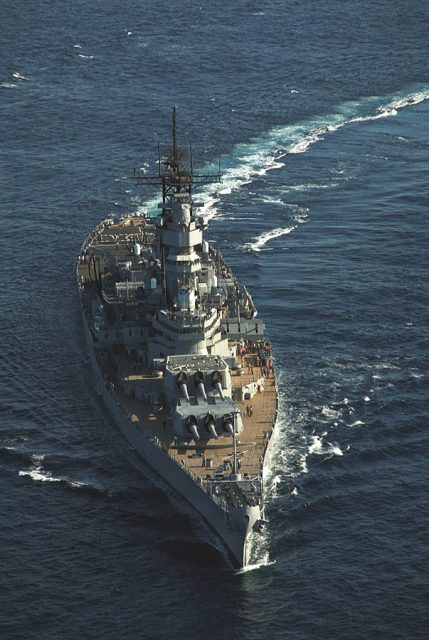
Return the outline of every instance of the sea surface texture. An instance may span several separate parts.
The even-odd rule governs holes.
[[[234,0],[224,3],[199,1],[97,0],[3,0],[0,5],[0,632],[1,640],[241,639],[246,640],[416,640],[428,638],[429,613],[428,492],[429,470],[428,376],[429,120],[429,3],[406,0]],[[252,293],[273,344],[281,407],[268,494],[268,523],[263,544],[254,549],[254,570],[236,574],[214,536],[174,493],[150,476],[119,434],[94,389],[86,357],[75,276],[76,257],[85,237],[102,218],[153,210],[156,197],[130,181],[133,167],[156,170],[157,143],[169,141],[172,105],[177,105],[180,142],[193,144],[194,166],[209,168],[221,161],[224,182],[201,191],[210,237]]]

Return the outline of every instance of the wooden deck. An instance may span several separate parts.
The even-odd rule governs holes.
[[[240,463],[240,474],[247,474],[251,477],[257,476],[260,472],[266,446],[276,419],[277,405],[277,398],[275,377],[272,372],[269,377],[265,379],[263,391],[257,392],[253,398],[236,403],[242,414],[243,430],[237,437],[237,452]],[[173,455],[183,464],[191,470],[193,474],[204,479],[213,478],[215,474],[220,475],[222,466],[226,475],[231,471],[227,461],[232,461],[233,445],[231,436],[224,436],[217,440],[211,439],[207,441],[194,443],[183,452],[175,451]],[[254,377],[246,369],[246,373],[232,376],[233,388],[238,389],[252,381]],[[246,407],[252,407],[253,411],[251,416],[246,413]],[[244,356],[245,362],[253,360],[253,356]],[[206,467],[208,459],[212,461],[212,467]],[[170,447],[170,456],[172,451]]]
[[[115,395],[129,418],[143,431],[152,436],[157,437],[161,445],[169,455],[199,478],[206,480],[229,474],[232,462],[233,446],[232,437],[226,436],[196,441],[192,440],[186,447],[177,448],[172,430],[171,417],[162,405],[154,409],[153,405],[131,398],[116,390]],[[266,447],[276,418],[277,406],[277,397],[275,377],[272,372],[264,381],[263,386],[250,400],[235,401],[242,414],[243,429],[237,437],[237,451],[239,462],[239,471],[242,475],[247,474],[251,477],[259,475]],[[243,375],[232,375],[233,387],[236,391],[255,379],[256,366],[252,375],[246,371]],[[143,374],[141,383],[154,388],[160,393],[162,389],[162,379]],[[244,363],[253,360],[253,356],[244,356]],[[252,415],[248,415],[247,408],[252,408]]]

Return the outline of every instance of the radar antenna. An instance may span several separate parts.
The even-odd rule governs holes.
[[[132,178],[140,185],[148,184],[154,186],[162,186],[163,206],[169,203],[173,200],[177,193],[188,194],[191,200],[192,187],[213,183],[221,182],[220,163],[219,161],[219,171],[215,172],[193,172],[193,166],[192,149],[191,144],[188,150],[178,146],[177,139],[177,110],[175,105],[172,112],[172,146],[167,146],[158,144],[158,175],[149,175],[137,172],[135,168]]]

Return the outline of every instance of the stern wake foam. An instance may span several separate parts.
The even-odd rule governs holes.
[[[208,185],[198,190],[205,202],[200,212],[209,220],[217,214],[217,204],[223,199],[245,186],[262,177],[270,171],[281,169],[285,164],[285,158],[290,154],[305,153],[314,145],[345,126],[372,121],[388,117],[395,117],[400,109],[415,105],[429,99],[429,86],[423,86],[412,90],[383,97],[377,96],[367,97],[357,101],[348,102],[338,105],[335,112],[310,118],[301,122],[275,127],[265,134],[246,143],[237,144],[229,156],[224,156],[223,178],[221,186]],[[137,214],[157,215],[158,196],[137,207]],[[217,165],[207,165],[203,170],[217,172]]]

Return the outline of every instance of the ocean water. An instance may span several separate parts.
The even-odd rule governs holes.
[[[0,637],[4,640],[209,638],[323,640],[414,640],[428,638],[428,414],[429,4],[407,0],[232,1],[228,3],[92,0],[29,2],[5,0],[0,5],[0,278]],[[235,574],[215,539],[180,500],[151,479],[117,431],[94,391],[86,361],[74,274],[76,255],[85,236],[102,217],[148,210],[156,200],[128,179],[134,167],[154,168],[158,143],[169,139],[172,104],[177,104],[180,141],[193,140],[194,163],[207,168],[221,160],[224,182],[203,191],[210,236],[253,295],[273,343],[281,406],[268,499],[269,522],[264,543],[255,550],[255,570]]]

